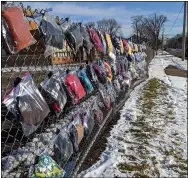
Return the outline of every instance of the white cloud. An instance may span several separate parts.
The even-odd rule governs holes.
[[[96,6],[92,6],[88,1],[88,3],[87,7],[84,3],[84,5],[80,4],[82,3],[64,2],[24,2],[24,4],[30,4],[32,8],[40,8],[42,9],[52,7],[53,9],[52,15],[53,14],[58,14],[63,17],[68,16],[72,17],[73,21],[75,16],[79,17],[74,19],[87,19],[84,21],[94,21],[105,18],[113,18],[117,20],[122,26],[123,27],[122,31],[125,36],[128,36],[132,34],[131,21],[131,16],[137,15],[141,15],[141,14],[145,16],[155,13],[155,10],[146,11],[141,9],[142,8],[136,8],[132,10],[128,8],[124,5],[120,6],[109,6],[111,7],[99,5],[101,4],[100,3],[99,1],[96,8]],[[169,20],[169,23],[173,23],[177,16],[177,13],[160,11],[161,12],[157,12],[157,14],[162,14],[166,15]],[[183,14],[181,13],[179,17],[180,20],[183,16]]]

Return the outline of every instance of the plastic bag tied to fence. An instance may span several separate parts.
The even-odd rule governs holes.
[[[113,82],[114,87],[116,91],[116,93],[119,93],[121,91],[121,87],[118,79],[116,78]]]
[[[103,51],[103,47],[100,39],[98,35],[94,29],[90,28],[89,31],[90,36],[93,43],[96,48],[99,52],[102,52]]]
[[[107,63],[107,61],[102,62],[104,63],[104,65],[106,72],[107,76],[107,80],[110,82],[112,81],[112,73],[110,65]]]
[[[75,22],[75,24],[73,23],[68,30],[67,30],[65,34],[66,34],[66,38],[70,46],[74,51],[76,53],[83,44],[83,40],[81,30],[81,24],[77,24]]]
[[[112,84],[112,83],[109,82],[106,84],[107,92],[108,93],[110,97],[110,100],[113,104],[115,101],[117,96],[114,88]]]
[[[86,67],[85,71],[87,76],[92,84],[94,88],[98,88],[98,84],[99,82],[96,74],[93,68],[92,69],[92,64],[89,64],[87,60],[86,65]]]
[[[84,107],[85,109],[83,110],[82,108],[81,112],[80,112],[83,125],[84,129],[84,134],[86,137],[90,135],[93,129],[95,122],[94,123],[94,118],[92,117],[90,109],[92,108],[87,109],[89,108]]]
[[[70,138],[72,140],[74,147],[74,148],[77,152],[79,149],[79,147],[78,147],[84,136],[84,129],[81,119],[80,114],[79,112],[75,112],[74,114],[73,112],[73,120],[69,126]]]
[[[105,54],[107,53],[107,49],[106,42],[104,36],[100,30],[98,30],[98,34],[102,43],[104,55]]]
[[[85,71],[83,67],[81,66],[79,70],[78,71],[78,76],[82,84],[87,92],[90,93],[93,91],[93,87],[90,81],[87,76]]]
[[[107,46],[108,55],[110,52],[113,52],[113,47],[110,35],[106,33],[105,34],[105,35]]]
[[[4,49],[7,48],[9,54],[10,53],[15,54],[17,52],[15,44],[12,38],[11,37],[11,33],[9,29],[8,25],[3,17],[2,17],[1,21],[2,29],[2,40],[4,40],[5,44],[4,42],[5,46],[4,44]]]
[[[65,175],[65,171],[61,169],[59,165],[47,154],[43,154],[43,155],[39,157],[39,159],[38,164],[37,164],[32,168],[30,170],[30,176],[28,177],[33,178],[37,178],[41,177],[50,178],[54,177],[55,178],[61,178]]]
[[[105,84],[107,81],[106,74],[105,73],[97,63],[93,63],[93,65],[92,66],[97,76],[99,82],[103,84]]]
[[[106,89],[104,85],[100,84],[99,86],[99,90],[98,88],[100,96],[102,101],[104,105],[107,109],[110,109],[110,101],[111,103],[110,96],[108,94]]]
[[[120,50],[121,46],[120,37],[119,37],[114,34],[111,36],[113,46],[115,47],[116,54],[120,54]]]
[[[54,149],[55,157],[58,164],[62,167],[64,167],[68,160],[69,160],[73,153],[73,147],[68,130],[65,128],[63,128],[57,136],[54,142]]]
[[[17,120],[19,120],[22,124],[23,131],[26,136],[29,135],[35,131],[39,126],[43,120],[48,114],[49,112],[49,108],[46,102],[39,91],[35,85],[33,81],[30,73],[26,73],[25,75],[18,85],[3,99],[3,103],[7,106],[8,110],[9,110],[13,113]]]
[[[96,124],[101,125],[103,121],[104,117],[103,119],[103,113],[99,107],[97,103],[97,99],[95,99],[92,103],[92,108],[91,113],[94,120]]]
[[[89,54],[92,48],[92,44],[90,40],[90,35],[89,37],[88,31],[87,33],[85,26],[84,28],[82,24],[80,28],[83,39],[83,45],[85,49],[86,49],[88,54]]]
[[[2,21],[3,23],[3,36],[8,47],[9,51],[9,52],[14,53],[18,52],[21,50],[26,48],[31,45],[35,43],[36,41],[33,37],[30,32],[27,24],[24,18],[23,12],[21,8],[14,6],[5,6],[7,5],[3,6],[2,16],[6,22],[6,23]],[[12,40],[9,39],[8,35],[10,35]]]
[[[64,84],[65,84],[69,95],[72,99],[72,104],[77,104],[79,100],[85,96],[85,94],[86,94],[84,89],[80,81],[76,75],[77,75],[76,73],[72,71],[72,72],[69,70],[66,71],[67,73],[63,79],[64,80]]]
[[[71,24],[71,22],[69,18],[66,18],[61,21],[61,25],[60,25],[63,31],[64,32],[65,32],[69,29],[67,28],[70,28]]]
[[[54,75],[52,72],[48,74],[48,78],[44,80],[41,84],[42,89],[48,94],[46,95],[50,95],[50,99],[49,103],[54,110],[58,113],[62,112],[65,105],[67,101],[67,97],[62,85],[62,81],[61,81],[59,72],[56,72]]]
[[[62,30],[60,26],[58,26],[56,22],[54,17],[46,13],[44,17],[41,20],[39,25],[39,29],[44,39],[44,40],[46,47],[45,54],[44,52],[45,57],[49,57],[48,56],[53,54],[53,47],[55,47],[59,49],[63,49],[63,42],[65,38],[62,32]]]

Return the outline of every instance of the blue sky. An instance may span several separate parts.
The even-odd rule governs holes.
[[[74,21],[81,21],[85,22],[92,21],[96,21],[105,18],[113,18],[117,20],[122,26],[122,31],[125,37],[129,37],[133,32],[131,26],[131,16],[136,15],[142,15],[147,16],[154,13],[167,15],[168,21],[165,25],[165,36],[171,37],[176,34],[182,32],[183,16],[183,8],[172,30],[170,30],[184,2],[24,2],[24,5],[29,5],[33,8],[46,8],[51,7],[53,8],[52,15],[61,17],[65,17],[69,16]]]

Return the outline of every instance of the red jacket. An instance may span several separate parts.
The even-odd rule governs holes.
[[[126,40],[124,39],[122,39],[123,44],[125,51],[127,51],[128,53],[129,49],[128,44]]]
[[[102,53],[103,49],[102,43],[97,33],[92,29],[90,29],[89,32],[91,38],[95,46],[100,53],[101,51]]]
[[[76,76],[73,74],[70,73],[66,75],[65,80],[65,84],[67,87],[69,94],[73,97],[74,101],[74,104],[76,104],[79,100],[85,96],[85,91],[81,83],[77,77],[78,76]]]

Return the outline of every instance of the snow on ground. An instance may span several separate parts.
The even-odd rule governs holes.
[[[159,53],[151,62],[149,66],[149,79],[135,88],[130,97],[126,102],[121,112],[121,117],[118,122],[111,131],[111,135],[108,139],[108,143],[105,151],[102,153],[98,162],[88,169],[79,174],[80,177],[129,177],[139,176],[157,177],[155,176],[178,177],[182,176],[186,178],[187,162],[187,84],[187,78],[171,76],[167,76],[163,69],[169,65],[174,65],[187,71],[187,61],[181,61],[181,59],[172,56],[167,53],[163,54]],[[145,92],[149,91],[145,89],[146,85],[154,78],[164,82],[159,84],[160,88],[156,90],[157,95],[151,92],[148,95],[157,97],[153,99],[148,98],[144,99],[139,97]],[[148,109],[142,107],[147,105]]]

